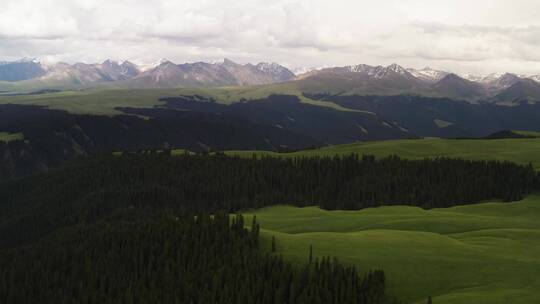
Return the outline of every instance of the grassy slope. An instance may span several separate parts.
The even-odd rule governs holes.
[[[0,104],[18,104],[46,106],[53,109],[58,109],[80,114],[91,114],[112,115],[121,113],[114,109],[117,107],[152,107],[160,104],[159,98],[163,97],[180,95],[184,90],[179,89],[161,90],[147,89],[139,90],[96,90],[74,91],[68,91],[56,93],[33,95],[11,96],[0,96]]]
[[[8,142],[16,140],[20,140],[24,139],[24,137],[22,133],[16,133],[0,132],[0,142]]]
[[[532,196],[524,201],[515,203],[490,203],[426,211],[415,207],[385,207],[355,211],[326,211],[316,208],[297,208],[285,206],[272,207],[254,211],[260,223],[267,244],[272,235],[276,235],[279,253],[294,261],[303,261],[307,259],[308,248],[312,243],[315,256],[336,256],[342,261],[355,264],[364,270],[379,267],[387,271],[389,289],[391,293],[413,303],[424,303],[428,295],[434,296],[434,303],[443,304],[477,303],[482,304],[512,303],[514,304],[540,302],[540,196]]]
[[[149,89],[118,89],[110,88],[88,89],[55,93],[33,95],[5,96],[0,95],[0,104],[20,104],[45,106],[55,109],[66,110],[73,113],[84,114],[92,114],[113,115],[121,113],[115,107],[151,107],[161,104],[158,98],[185,95],[199,95],[215,99],[218,103],[229,104],[243,99],[250,100],[264,98],[274,93],[296,95],[304,103],[327,107],[343,111],[354,111],[330,102],[318,101],[305,98],[292,84],[275,84],[277,85],[242,87],[204,88]]]
[[[525,131],[515,130],[511,132],[513,132],[518,134],[521,135],[537,138],[540,138],[540,132],[534,131]]]
[[[455,140],[433,139],[424,139],[420,140],[402,140],[382,141],[358,143],[334,146],[313,150],[309,150],[291,153],[277,153],[260,151],[255,153],[260,155],[289,156],[309,156],[320,155],[324,156],[343,155],[347,155],[353,153],[374,155],[378,157],[385,157],[391,155],[397,155],[404,158],[413,159],[419,159],[437,157],[443,156],[448,157],[456,157],[474,160],[505,160],[523,164],[532,163],[536,169],[540,169],[540,139],[512,139],[490,140]],[[227,154],[245,156],[251,156],[253,151],[229,151]]]

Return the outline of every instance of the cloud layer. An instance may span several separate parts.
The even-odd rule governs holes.
[[[220,0],[152,0],[3,0],[0,12],[0,60],[24,57],[37,57],[52,61],[76,61],[97,62],[107,58],[151,62],[166,58],[177,62],[212,61],[227,57],[241,62],[276,61],[292,67],[342,65],[361,63],[376,64],[389,64],[394,62],[413,67],[429,66],[461,72],[483,73],[507,71],[540,75],[540,2],[533,0],[455,0],[451,1],[415,0],[338,0],[334,1],[312,0],[238,0],[234,1]]]

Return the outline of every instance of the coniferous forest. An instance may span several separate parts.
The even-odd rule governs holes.
[[[156,218],[138,221],[105,223],[94,226],[79,225],[65,231],[52,238],[27,248],[7,251],[2,257],[2,267],[0,273],[0,302],[16,304],[23,303],[208,303],[385,303],[385,279],[383,271],[374,271],[361,276],[355,268],[342,266],[337,261],[328,259],[318,260],[301,267],[295,267],[278,256],[263,253],[259,249],[258,223],[254,222],[250,230],[245,229],[242,216],[237,216],[230,220],[229,216],[221,214],[211,216],[179,217],[168,214]]]
[[[279,238],[262,247],[257,221],[245,224],[241,215],[230,218],[228,214],[248,209],[286,203],[299,206],[318,205],[326,209],[359,209],[381,205],[406,204],[429,208],[475,203],[490,199],[516,200],[539,188],[539,177],[532,168],[504,162],[445,159],[410,161],[394,157],[378,160],[370,156],[283,159],[277,158],[235,158],[220,154],[172,156],[165,154],[103,156],[78,160],[48,173],[0,183],[0,303],[346,303],[390,303],[395,300],[385,292],[385,276],[382,270],[353,268],[330,259],[312,260],[307,247],[305,265],[294,265],[261,248],[274,247]]]

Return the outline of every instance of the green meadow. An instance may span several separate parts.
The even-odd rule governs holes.
[[[540,301],[540,195],[534,195],[521,202],[509,203],[488,203],[443,209],[425,210],[416,207],[398,206],[352,211],[326,211],[315,207],[305,208],[278,206],[250,212],[247,217],[255,213],[262,227],[268,249],[272,235],[276,237],[278,253],[296,262],[305,262],[312,244],[315,256],[335,256],[344,262],[356,265],[363,271],[379,267],[387,273],[389,293],[411,303],[423,304],[431,294],[434,303],[462,304],[536,303]],[[374,155],[379,158],[395,155],[409,159],[444,157],[484,160],[510,161],[525,165],[530,163],[540,171],[540,139],[528,138],[523,139],[469,140],[422,139],[414,140],[399,140],[356,143],[290,153],[255,152],[258,156],[269,155],[283,157],[348,155],[353,153]],[[229,151],[228,154],[246,157],[254,155],[252,151]]]
[[[288,87],[283,84],[278,85],[238,87],[196,88],[152,89],[140,89],[134,88],[130,89],[116,88],[89,88],[42,94],[18,95],[13,96],[0,94],[0,104],[15,104],[43,106],[52,109],[64,110],[76,114],[116,115],[123,113],[116,109],[120,107],[147,108],[162,105],[159,99],[165,97],[171,97],[183,95],[190,96],[197,95],[212,99],[221,104],[229,104],[243,100],[254,100],[264,98],[276,93],[298,96],[301,102],[314,105],[328,107],[342,111],[356,111],[344,108],[332,102],[313,100],[305,97],[293,87]]]
[[[474,160],[490,160],[509,161],[525,165],[530,163],[538,170],[540,170],[540,139],[536,138],[528,138],[526,139],[463,140],[443,139],[431,139],[397,140],[366,142],[332,146],[318,149],[287,153],[280,153],[260,151],[228,151],[227,154],[246,157],[250,157],[254,154],[261,156],[265,155],[285,157],[308,156],[332,156],[337,155],[364,154],[374,155],[380,158],[395,155],[408,159],[418,159],[442,157],[460,158]]]
[[[16,140],[20,140],[24,139],[24,137],[22,133],[16,133],[0,132],[0,142],[8,142]]]
[[[387,275],[389,293],[411,303],[425,303],[428,296],[433,296],[433,302],[439,304],[497,304],[501,303],[526,304],[540,302],[540,195],[533,195],[521,202],[509,203],[488,203],[443,209],[425,210],[419,208],[402,206],[385,207],[355,211],[326,211],[315,207],[301,208],[286,206],[275,206],[245,213],[248,221],[255,214],[261,225],[265,246],[269,249],[272,235],[276,237],[278,253],[291,260],[299,263],[307,261],[310,244],[315,257],[336,256],[340,261],[355,265],[363,271],[375,268],[383,269]]]
[[[514,130],[513,132],[517,134],[529,137],[538,138],[540,138],[540,132],[534,131],[528,131]]]
[[[51,109],[64,110],[76,114],[118,115],[122,113],[115,108],[120,107],[131,107],[140,108],[151,107],[162,104],[159,99],[163,97],[181,95],[182,90],[178,89],[163,90],[145,89],[139,90],[94,90],[66,91],[62,92],[32,95],[6,96],[0,96],[0,104],[14,104],[43,106]]]

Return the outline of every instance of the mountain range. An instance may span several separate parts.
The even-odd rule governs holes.
[[[77,63],[73,64],[59,63],[48,65],[33,59],[23,59],[11,62],[0,62],[0,91],[7,91],[15,85],[19,88],[46,89],[69,89],[77,87],[102,86],[111,86],[117,88],[166,88],[191,87],[247,86],[283,83],[294,86],[299,92],[312,94],[319,93],[339,95],[360,95],[364,96],[377,95],[414,95],[430,97],[443,97],[475,103],[493,103],[509,105],[526,102],[533,103],[540,102],[540,75],[527,76],[508,73],[491,74],[483,77],[464,74],[460,75],[450,72],[428,68],[420,69],[405,68],[397,64],[386,66],[372,66],[363,64],[340,67],[331,67],[316,69],[295,69],[296,74],[287,68],[276,63],[239,64],[227,59],[217,63],[202,62],[177,64],[165,59],[151,66],[141,66],[128,61],[120,62],[109,60],[96,64]]]
[[[97,64],[75,63],[42,64],[38,60],[25,59],[14,62],[0,62],[0,134],[17,135],[19,139],[0,142],[0,179],[21,176],[52,167],[82,155],[122,150],[157,149],[171,147],[193,151],[234,150],[260,150],[285,151],[362,141],[431,137],[454,138],[479,138],[504,130],[540,130],[540,77],[518,75],[507,73],[477,77],[426,68],[419,70],[403,67],[397,64],[382,66],[359,65],[308,69],[296,75],[287,68],[275,63],[239,64],[227,59],[216,63],[204,62],[177,64],[165,59],[151,66],[141,66],[128,61],[120,62],[109,60]],[[183,87],[205,87],[201,89],[168,89]],[[157,90],[134,90],[130,88],[157,88]],[[104,87],[116,90],[85,90]],[[55,90],[71,90],[66,95]],[[207,89],[213,85],[227,88]]]
[[[59,63],[48,65],[43,64],[36,60],[27,59],[17,61],[0,63],[0,81],[9,82],[15,82],[30,86],[38,84],[55,86],[64,85],[90,85],[111,83],[123,87],[150,87],[154,88],[169,87],[237,86],[267,84],[291,80],[296,77],[290,70],[276,63],[238,64],[230,60],[226,59],[218,63],[207,63],[203,62],[179,64],[166,60],[162,60],[158,63],[149,67],[137,65],[128,61],[120,62],[108,60],[98,64],[74,63],[76,64]]]
[[[360,95],[364,96],[375,95],[414,95],[430,97],[442,97],[468,101],[475,103],[484,103],[488,102],[510,104],[525,102],[540,102],[540,76],[526,76],[509,73],[493,74],[483,77],[477,77],[469,75],[459,75],[454,73],[426,68],[420,70],[414,69],[407,69],[395,64],[387,66],[372,66],[361,64],[360,65],[319,69],[297,76],[297,85],[301,91],[313,93],[328,93],[336,95]]]

